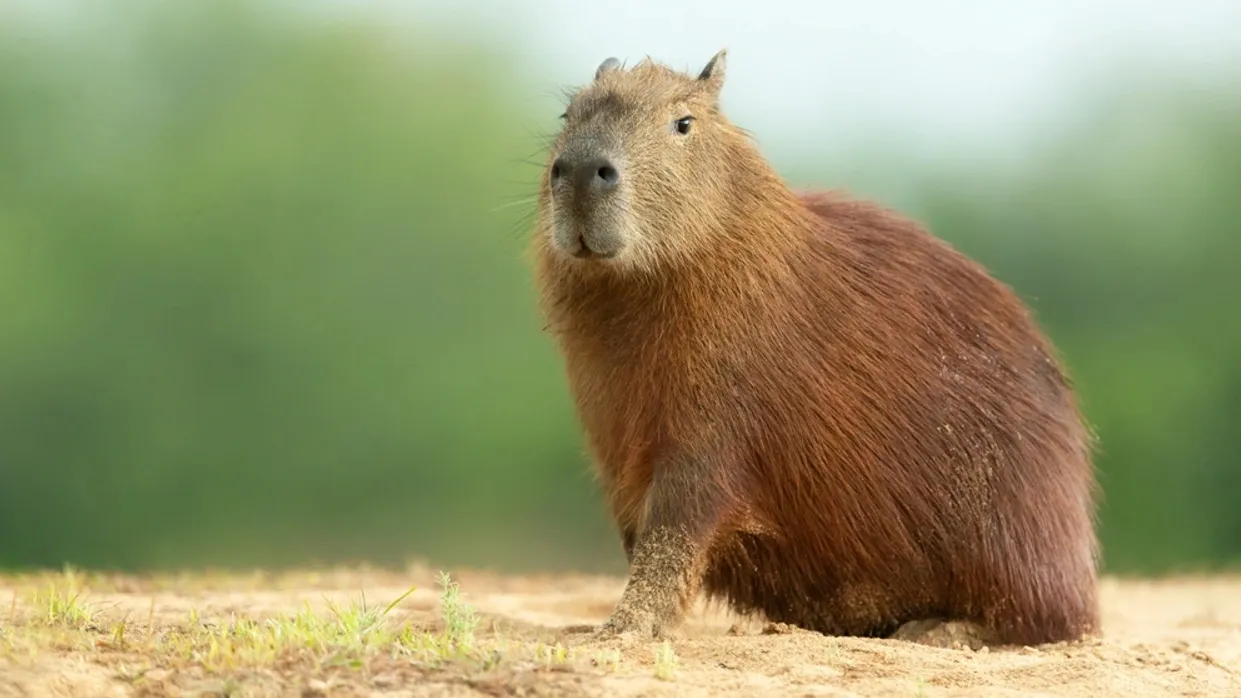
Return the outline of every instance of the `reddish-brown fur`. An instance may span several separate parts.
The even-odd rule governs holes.
[[[977,622],[999,642],[1027,644],[1076,639],[1098,628],[1091,439],[1054,352],[1014,292],[910,219],[871,203],[825,193],[795,193],[785,186],[750,143],[714,106],[719,82],[697,92],[694,78],[645,62],[629,71],[609,71],[575,99],[594,104],[652,100],[611,123],[632,172],[645,172],[634,161],[658,156],[662,136],[626,143],[633,112],[661,119],[683,107],[696,111],[694,149],[670,155],[659,196],[675,181],[694,210],[654,196],[635,173],[624,211],[642,224],[622,226],[637,252],[631,260],[576,260],[556,251],[551,228],[557,209],[545,182],[534,248],[546,315],[562,351],[578,412],[632,567],[625,595],[602,632],[658,633],[677,622],[699,590],[742,611],[832,634],[889,635],[906,622],[935,618]],[[686,163],[709,173],[697,186]]]

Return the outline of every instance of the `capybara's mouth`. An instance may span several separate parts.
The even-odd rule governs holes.
[[[616,257],[616,252],[598,252],[586,246],[583,246],[573,253],[574,257],[585,260],[606,260]]]
[[[578,221],[564,220],[558,226],[558,244],[568,255],[579,260],[602,261],[618,257],[624,246],[617,233],[610,226],[600,227]]]
[[[597,249],[593,247],[586,241],[585,236],[580,234],[577,238],[577,248],[572,252],[573,256],[579,259],[590,260],[604,260],[613,258],[619,253],[615,250],[601,249]]]

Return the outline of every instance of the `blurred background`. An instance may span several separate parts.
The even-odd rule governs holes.
[[[1241,2],[1097,0],[848,3],[630,0],[620,5],[547,0],[121,2],[117,0],[0,0],[0,567],[59,565],[128,569],[424,560],[505,570],[622,571],[624,560],[593,483],[554,346],[542,330],[524,250],[544,139],[556,129],[564,88],[584,83],[611,54],[633,63],[646,55],[694,71],[723,46],[730,50],[724,105],[793,184],[842,187],[903,209],[985,264],[1029,301],[1066,358],[1100,438],[1101,532],[1108,571],[1143,575],[1241,562]]]

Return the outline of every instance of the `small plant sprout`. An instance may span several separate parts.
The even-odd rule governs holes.
[[[461,600],[458,585],[452,581],[447,573],[441,572],[438,580],[442,590],[442,613],[445,626],[443,639],[447,650],[460,654],[471,652],[474,647],[476,629],[478,621],[476,612],[473,608]]]
[[[536,644],[535,653],[536,659],[543,663],[545,668],[549,668],[554,664],[562,664],[566,662],[568,658],[568,650],[562,643],[558,642],[552,646],[547,646],[541,641]]]
[[[599,650],[593,660],[594,665],[605,669],[611,672],[615,672],[619,670],[621,655],[619,650],[613,649],[607,650]]]
[[[499,665],[502,660],[503,656],[498,648],[494,648],[484,657],[482,664],[483,671],[490,671]]]
[[[670,643],[666,640],[655,647],[654,652],[654,674],[657,679],[666,681],[670,681],[674,679],[677,665],[679,661]]]

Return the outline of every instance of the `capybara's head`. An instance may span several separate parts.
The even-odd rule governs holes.
[[[711,230],[719,230],[718,220],[737,204],[732,194],[738,164],[739,145],[746,141],[744,132],[730,123],[719,110],[719,97],[725,74],[725,51],[718,52],[698,74],[685,74],[647,59],[626,70],[617,58],[607,58],[598,68],[592,82],[573,93],[562,118],[564,126],[553,142],[540,188],[538,234],[546,237],[543,242],[567,263],[605,268],[648,268],[710,243]]]

